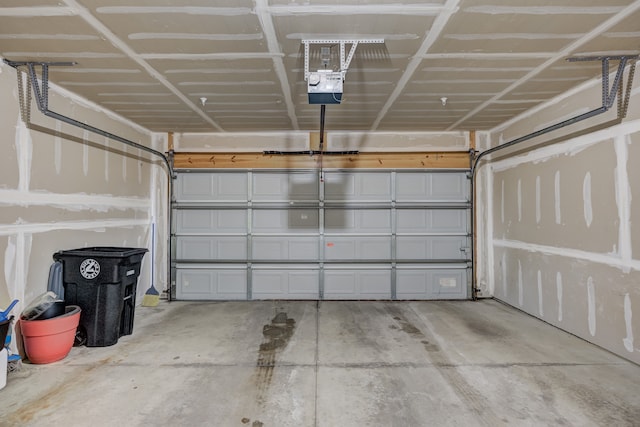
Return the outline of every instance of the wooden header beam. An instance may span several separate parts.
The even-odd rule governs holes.
[[[351,155],[322,155],[322,169],[470,169],[470,156],[468,152],[367,152]],[[221,152],[211,153],[176,152],[174,159],[174,169],[314,169],[320,167],[320,155],[266,155],[262,153],[225,153]]]
[[[174,133],[172,132],[168,132],[167,141],[168,147],[168,151],[170,151],[174,150]]]

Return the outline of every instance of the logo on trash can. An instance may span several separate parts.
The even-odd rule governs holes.
[[[86,279],[94,279],[99,275],[100,271],[100,264],[94,259],[89,258],[83,261],[80,266],[80,272],[82,276]]]

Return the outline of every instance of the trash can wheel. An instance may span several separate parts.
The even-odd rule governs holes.
[[[84,328],[85,327],[79,326],[76,331],[73,347],[83,346],[86,345],[87,341],[87,334]]]

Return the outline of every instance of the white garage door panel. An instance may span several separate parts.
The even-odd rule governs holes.
[[[378,261],[388,260],[391,256],[391,236],[373,236],[369,237],[353,236],[325,236],[324,256],[327,261],[371,260]]]
[[[433,293],[436,298],[459,298],[464,293],[466,284],[466,277],[467,273],[466,270],[457,269],[459,270],[437,270],[433,272],[433,282],[432,289]]]
[[[279,260],[284,261],[288,260],[316,262],[319,258],[319,238],[311,236],[288,236],[284,238],[281,236],[254,236],[252,239],[252,259],[257,260]]]
[[[185,260],[247,260],[247,247],[246,238],[243,236],[234,237],[230,236],[182,236],[177,238],[177,258]]]
[[[461,209],[397,209],[397,232],[402,233],[467,233],[467,219],[468,215],[466,211]]]
[[[343,299],[347,300],[358,299],[391,299],[391,268],[377,268],[373,266],[366,270],[359,268],[329,269],[325,270],[324,281],[324,299]]]
[[[254,269],[252,272],[252,291],[253,299],[319,299],[319,270],[312,267],[307,270],[293,269],[289,270],[275,269]]]
[[[468,200],[469,187],[469,181],[465,173],[446,173],[430,174],[407,172],[398,172],[396,178],[396,201],[401,202],[419,201],[424,202],[440,202],[444,201],[455,202],[464,202]]]
[[[185,202],[205,202],[213,200],[220,201],[246,201],[248,196],[248,179],[246,173],[186,173],[178,175],[175,187],[176,199]]]
[[[253,187],[252,201],[261,202],[274,202],[278,201],[282,202],[295,201],[317,201],[319,196],[318,189],[318,177],[316,173],[292,173],[254,172],[252,180],[252,189]]]
[[[212,300],[247,300],[247,276],[246,269],[215,269],[178,269],[176,279],[182,285],[177,288],[176,298],[184,300],[199,300],[203,299]]]
[[[176,219],[177,229],[177,233],[201,234],[222,233],[246,233],[247,229],[247,210],[225,209],[216,210],[194,209],[188,210],[178,210]]]
[[[467,200],[469,180],[465,174],[431,174],[430,177],[431,184],[430,195],[434,200],[444,200],[449,201],[456,200]]]
[[[348,201],[352,202],[375,201],[387,201],[391,200],[391,173],[374,173],[360,172],[356,173],[346,172],[326,172],[324,177],[325,185],[325,200],[330,201]]]
[[[428,269],[418,268],[414,269],[406,268],[398,268],[396,272],[396,298],[401,300],[406,299],[461,299],[466,298],[467,271],[464,269],[454,269],[442,267],[437,269]]]
[[[397,259],[406,261],[415,260],[427,260],[431,259],[438,260],[465,260],[468,256],[469,247],[465,236],[397,236],[396,241],[396,255]]]
[[[387,209],[343,209],[333,208],[325,210],[325,229],[329,232],[334,232],[336,231],[354,233],[391,233],[391,212]]]
[[[293,233],[317,233],[319,225],[319,213],[317,209],[292,209],[288,210],[282,209],[269,209],[259,210],[253,210],[252,233],[278,233],[282,234]]]

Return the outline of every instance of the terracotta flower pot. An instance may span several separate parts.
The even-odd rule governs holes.
[[[23,339],[24,350],[30,362],[36,364],[42,364],[51,363],[62,359],[66,357],[70,351],[73,345],[77,327],[79,323],[81,310],[79,306],[71,305],[66,307],[65,314],[45,320],[20,320],[20,328]]]

